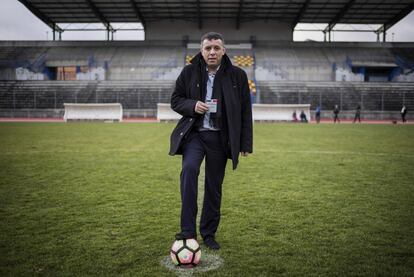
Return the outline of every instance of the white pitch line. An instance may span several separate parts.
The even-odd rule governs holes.
[[[197,266],[192,268],[182,268],[178,267],[173,264],[169,255],[163,258],[160,262],[160,264],[167,268],[170,271],[174,272],[178,276],[183,277],[187,276],[191,276],[196,273],[205,272],[218,269],[219,267],[223,266],[224,262],[220,256],[216,254],[202,253],[201,263]]]
[[[314,150],[281,150],[272,149],[268,150],[257,150],[254,152],[265,153],[277,153],[298,154],[310,154],[315,155],[313,154],[332,155],[346,155],[367,156],[389,156],[404,157],[413,158],[414,154],[396,153],[383,153],[379,152],[375,153],[369,152],[365,152],[343,151],[336,151]]]

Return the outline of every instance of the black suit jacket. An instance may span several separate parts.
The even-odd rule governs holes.
[[[218,85],[222,86],[223,100],[223,118],[224,122],[222,130],[222,135],[227,141],[228,156],[232,159],[233,165],[233,170],[237,168],[239,153],[244,152],[252,153],[253,147],[252,110],[247,75],[242,69],[232,65],[230,60],[226,54],[223,56],[220,68],[223,71],[220,80],[218,84],[214,83],[214,87]],[[200,52],[192,59],[191,64],[184,67],[176,82],[176,85],[171,97],[171,108],[175,111],[183,116],[173,131],[170,138],[170,155],[182,154],[181,146],[185,143],[186,137],[197,121],[199,122],[204,115],[197,114],[194,110],[197,101],[203,101],[203,96],[206,84],[200,82],[205,78],[201,75],[205,73],[206,65]]]

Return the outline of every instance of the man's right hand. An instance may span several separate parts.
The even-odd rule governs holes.
[[[207,104],[203,102],[199,101],[197,101],[197,102],[194,109],[196,113],[201,114],[203,114],[209,110],[209,108]]]

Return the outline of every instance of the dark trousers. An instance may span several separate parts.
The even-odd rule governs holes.
[[[205,156],[205,187],[203,207],[200,224],[200,232],[202,237],[214,236],[217,230],[220,219],[220,212],[222,184],[224,178],[227,159],[226,153],[222,143],[221,136],[219,131],[191,131],[183,146],[183,153],[181,177],[181,198],[182,202],[181,217],[181,231],[184,236],[195,237],[196,233],[197,201],[198,187],[198,178],[202,161]]]
[[[356,113],[353,121],[355,123],[358,119],[358,122],[361,122],[360,115],[359,113]]]
[[[339,114],[334,114],[334,122],[335,124],[338,120],[338,124],[340,121],[338,115]]]

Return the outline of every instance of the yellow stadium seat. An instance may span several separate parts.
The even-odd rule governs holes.
[[[186,65],[190,64],[190,62],[194,57],[196,55],[186,55]]]
[[[253,66],[254,62],[254,61],[253,57],[249,55],[245,56],[240,55],[242,56],[235,55],[237,56],[233,56],[234,62],[237,66],[241,66],[246,67]]]
[[[249,88],[251,93],[253,93],[253,95],[257,95],[256,94],[257,91],[255,82],[252,80],[248,80]]]

